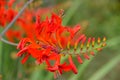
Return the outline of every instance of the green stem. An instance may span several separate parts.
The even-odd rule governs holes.
[[[3,71],[1,70],[3,70],[2,67],[2,42],[0,42],[0,73],[1,75]]]

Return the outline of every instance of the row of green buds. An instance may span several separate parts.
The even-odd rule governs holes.
[[[71,55],[76,55],[79,63],[82,64],[83,62],[83,58],[82,60],[81,56],[84,56],[82,57],[88,60],[90,59],[90,55],[95,56],[95,52],[98,52],[102,50],[104,46],[105,48],[106,44],[106,37],[100,38],[99,36],[98,38],[92,37],[86,38],[86,37],[84,34],[82,35],[75,41],[73,45],[73,49],[72,50],[72,45],[70,45],[70,41],[67,45],[67,51],[60,52],[64,55],[68,54]]]

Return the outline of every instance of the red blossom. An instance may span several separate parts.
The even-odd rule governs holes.
[[[25,29],[27,36],[20,41],[17,48],[21,49],[20,50],[17,55],[20,56],[24,54],[25,55],[22,61],[22,63],[26,62],[26,61],[30,55],[31,56],[35,59],[37,63],[41,64],[45,62],[47,66],[47,70],[51,71],[49,72],[54,72],[58,71],[61,75],[62,74],[64,70],[66,72],[71,70],[76,74],[78,73],[77,69],[73,61],[72,60],[72,55],[77,55],[77,59],[80,64],[84,63],[81,57],[82,56],[84,56],[85,59],[90,59],[88,52],[89,53],[92,55],[94,55],[94,50],[102,49],[101,45],[102,46],[105,45],[105,39],[103,39],[103,42],[100,42],[100,38],[98,38],[99,47],[95,47],[95,38],[87,38],[85,34],[80,34],[78,33],[81,27],[78,25],[73,28],[67,27],[62,25],[62,21],[61,17],[53,13],[52,12],[52,16],[50,18],[46,17],[46,19],[42,21],[41,22],[40,17],[37,13],[36,19],[36,23],[32,23],[32,26],[30,23],[30,25],[24,22],[25,21],[21,19],[20,23],[18,24],[22,25],[22,27],[26,26],[26,29]],[[62,56],[61,55],[61,54],[65,55],[69,55],[69,63],[68,65],[65,61],[62,65],[60,62]],[[70,48],[73,47],[74,53],[72,53],[68,50],[72,49]],[[80,49],[80,51],[81,52],[77,52],[78,49]],[[51,61],[55,62],[53,63],[55,64],[51,64]],[[77,33],[77,37],[76,35]],[[80,46],[80,48],[78,47]]]
[[[62,75],[63,71],[70,71],[71,70],[71,66],[66,64],[67,63],[60,64],[60,57],[58,55],[58,57],[54,65],[55,66],[51,66],[46,69],[52,72],[53,72],[59,71],[60,75],[61,73]]]
[[[60,72],[58,73],[61,74],[64,72],[62,71],[67,72],[71,70],[76,74],[78,73],[76,66],[73,61],[72,58],[72,56],[77,56],[77,59],[80,64],[84,63],[83,62],[83,58],[82,60],[81,55],[84,58],[89,60],[90,58],[89,54],[90,55],[94,56],[95,55],[94,51],[97,50],[97,51],[101,51],[104,46],[106,46],[106,39],[104,36],[103,41],[99,36],[97,39],[93,37],[88,37],[84,34],[79,32],[81,28],[81,26],[79,25],[77,25],[74,27],[73,28],[65,26],[62,25],[62,19],[63,11],[60,12],[60,16],[54,13],[53,12],[50,18],[46,17],[46,19],[42,21],[41,20],[40,18],[41,14],[46,13],[48,10],[49,12],[48,8],[43,11],[40,11],[41,9],[35,12],[31,11],[30,12],[27,8],[26,10],[23,14],[22,17],[18,18],[15,25],[18,25],[20,30],[22,31],[13,30],[11,29],[6,32],[6,36],[9,40],[10,41],[14,42],[14,38],[20,40],[19,45],[18,43],[17,49],[21,49],[20,50],[17,54],[18,58],[19,57],[23,56],[23,60],[22,58],[21,62],[23,64],[28,60],[30,56],[35,59],[38,64],[46,63],[48,71],[53,72],[56,74],[56,72]],[[16,0],[10,0],[8,1],[4,0],[0,0],[0,24],[2,27],[6,26],[7,23],[11,22],[18,12],[13,9],[12,10],[12,6],[15,1]],[[60,63],[62,55],[69,55],[68,59],[69,63],[65,62],[62,64]],[[36,15],[36,22],[33,21],[33,19]],[[23,32],[25,33],[24,36],[26,37],[22,38]],[[73,53],[71,53],[70,49],[72,49],[73,47]],[[8,8],[5,8],[5,6],[8,6]],[[55,63],[51,63],[52,60]],[[97,44],[94,44],[96,43],[97,41]]]
[[[20,40],[22,37],[21,38],[22,34],[20,31],[9,29],[6,33],[6,37],[7,37],[9,41],[14,42],[15,39]]]
[[[0,0],[0,8],[4,6],[6,4],[6,0]]]
[[[55,53],[50,53],[51,49],[49,48],[41,50],[37,49],[34,49],[32,48],[27,51],[32,55],[30,56],[32,56],[36,59],[37,63],[42,64],[40,63],[46,62],[46,63],[49,67],[50,65],[49,61],[52,60],[56,60],[56,58],[57,54]],[[34,54],[35,53],[37,54]]]

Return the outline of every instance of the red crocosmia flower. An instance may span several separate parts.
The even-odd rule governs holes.
[[[5,12],[5,8],[4,7],[0,7],[0,24],[3,28],[6,24],[5,15],[6,17]],[[2,6],[1,3],[0,6]]]
[[[23,34],[19,31],[14,30],[10,29],[6,32],[6,37],[7,37],[9,41],[14,42],[14,39],[16,39],[20,40],[22,35]]]
[[[0,0],[0,8],[4,6],[6,4],[6,0]]]
[[[15,1],[16,0],[9,0],[8,5],[8,7],[12,7],[12,6]]]
[[[10,8],[7,10],[6,11],[6,18],[8,22],[12,22],[10,21],[16,16],[17,12],[14,10]]]
[[[5,26],[7,22],[9,22],[14,18],[17,13],[16,11],[12,9],[12,4],[13,4],[15,0],[9,0],[9,2],[6,0],[0,0],[0,26],[1,24],[3,28]],[[4,8],[7,6],[8,6],[8,8]]]
[[[54,65],[55,66],[51,66],[46,69],[52,72],[55,72],[55,74],[57,70],[61,75],[63,72],[64,71],[70,71],[71,70],[71,66],[66,64],[67,63],[60,64],[60,57],[58,57]]]
[[[21,49],[22,47],[21,51],[18,52],[17,55],[18,56],[20,57],[21,56],[24,54],[25,55],[21,62],[23,63],[21,64],[24,64],[28,58],[32,53],[29,53],[30,48],[31,49],[38,48],[38,46],[33,44],[30,44],[29,46],[22,48],[23,45],[20,45]],[[26,43],[26,45],[27,45],[27,44]],[[24,44],[24,46],[25,46],[25,45]],[[33,46],[34,46],[34,47],[33,48]]]
[[[18,49],[23,50],[21,49],[25,48],[25,46],[30,44],[31,43],[33,42],[28,38],[25,38],[21,40],[18,45],[17,48]]]
[[[45,62],[47,66],[47,70],[51,71],[49,72],[55,72],[53,73],[59,72],[59,74],[62,74],[64,70],[66,72],[71,70],[76,74],[78,73],[77,69],[73,61],[72,60],[72,56],[77,56],[77,59],[80,64],[84,63],[81,57],[82,55],[84,58],[85,59],[90,59],[89,55],[94,55],[94,51],[97,50],[99,51],[101,49],[106,45],[105,40],[106,42],[106,38],[103,38],[102,42],[100,38],[98,38],[98,41],[96,38],[93,37],[87,38],[85,34],[77,33],[79,32],[81,27],[78,25],[73,28],[67,27],[62,25],[62,21],[61,17],[53,13],[52,12],[52,16],[50,18],[46,17],[46,19],[42,21],[41,22],[40,17],[37,13],[36,18],[36,23],[28,24],[22,19],[20,19],[22,20],[18,23],[23,26],[21,27],[27,26],[25,29],[25,31],[27,35],[25,38],[21,39],[19,43],[17,48],[21,50],[16,54],[20,57],[24,54],[25,55],[22,61],[22,63],[25,63],[29,56],[31,56],[35,59],[37,63],[41,64]],[[61,57],[65,57],[61,55],[69,55],[69,63],[68,65],[65,61],[63,64],[60,63]],[[96,46],[95,43],[99,43]],[[53,62],[55,63],[50,63]],[[95,41],[97,40],[97,42]],[[71,51],[72,50],[74,51]],[[75,53],[72,53],[73,52]]]
[[[18,52],[17,56],[20,57],[24,54],[23,53],[27,52],[28,49],[28,47],[27,47],[25,48],[24,48],[20,51]],[[26,53],[24,57],[21,62],[23,64],[26,62],[30,54],[28,53]]]
[[[29,49],[28,52],[36,59],[37,63],[42,64],[40,63],[46,62],[47,65],[50,66],[50,62],[48,61],[52,60],[56,60],[56,58],[57,54],[55,53],[51,53],[50,50],[51,52],[51,48],[46,48],[48,49],[39,50],[33,49]],[[37,54],[34,54],[35,53]]]

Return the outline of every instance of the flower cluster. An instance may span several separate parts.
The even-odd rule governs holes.
[[[52,14],[50,18],[46,17],[46,18],[44,21],[40,20],[40,16],[37,14],[42,14],[47,13],[45,12],[50,10],[43,9],[41,12],[41,9],[35,12],[30,10],[26,9],[21,17],[19,17],[16,21],[17,29],[19,26],[19,30],[9,29],[6,33],[6,37],[7,37],[9,41],[14,42],[15,39],[20,40],[19,45],[18,43],[17,49],[21,49],[20,50],[17,54],[18,58],[19,57],[23,56],[22,63],[23,64],[27,61],[30,56],[35,59],[37,64],[47,63],[45,64],[47,65],[46,68],[47,70],[56,74],[57,73],[61,74],[64,72],[73,71],[76,75],[78,72],[76,66],[73,61],[72,58],[73,56],[77,57],[78,62],[81,64],[83,63],[83,58],[90,60],[90,55],[94,56],[96,54],[93,52],[102,50],[103,47],[106,46],[106,40],[105,36],[102,40],[99,36],[97,39],[93,37],[87,37],[86,35],[79,32],[81,30],[81,26],[79,25],[77,25],[74,27],[73,28],[65,26],[62,25],[62,19],[61,17],[63,13],[63,11],[62,10],[60,15],[57,15],[53,13]],[[13,9],[12,10],[12,6],[15,1],[16,0],[8,0],[10,1],[4,0],[0,0],[0,26],[5,27],[7,23],[11,22],[13,19],[18,13],[18,11]],[[68,57],[68,61],[61,63],[61,58],[63,57],[66,56]],[[36,23],[34,23],[34,16],[36,16]],[[25,36],[25,38],[22,38],[22,36]]]
[[[24,36],[29,36],[31,32],[29,33],[28,29],[29,30],[33,28],[29,27],[29,26],[33,25],[35,15],[39,13],[40,15],[47,14],[50,10],[50,8],[46,7],[48,8],[41,8],[36,10],[32,10],[30,7],[30,9],[26,8],[22,14],[16,21],[14,25],[12,26],[15,26],[11,28],[7,31],[6,31],[5,35],[10,42],[13,42],[18,41]],[[13,4],[17,1],[15,0],[0,0],[0,27],[5,28],[8,24],[9,23],[12,21],[19,12],[19,9],[23,6],[22,2],[17,3],[19,4]]]
[[[16,0],[8,0],[10,1],[6,0],[0,0],[0,27],[5,28],[6,25],[13,20],[13,19],[18,13],[18,11],[13,9],[12,7],[15,1]],[[5,34],[6,34],[6,38],[7,37],[9,41],[14,42],[15,40],[16,38],[16,40],[20,40],[22,36],[22,32],[21,34],[20,30],[9,29]],[[21,18],[17,18],[19,19],[15,22],[18,23],[20,19]]]
[[[8,22],[10,22],[14,17],[17,13],[16,11],[12,9],[12,6],[15,1],[16,0],[10,0],[8,1],[4,0],[0,0],[0,16],[1,14],[0,19],[0,25],[4,27],[7,23]],[[8,8],[5,8],[6,5]]]
[[[80,34],[79,32],[81,28],[80,25],[76,25],[74,28],[68,27],[62,25],[62,20],[60,14],[59,16],[53,13],[52,14],[50,18],[46,17],[47,18],[43,21],[40,20],[40,16],[38,14],[36,17],[36,23],[33,24],[31,28],[32,28],[32,31],[28,30],[28,34],[29,33],[27,37],[23,38],[22,39],[19,43],[17,47],[17,48],[21,50],[16,55],[20,57],[23,56],[24,56],[21,62],[22,62],[23,65],[31,55],[34,58],[38,64],[46,63],[47,67],[46,68],[48,71],[56,73],[57,72],[59,72],[61,75],[64,71],[65,72],[72,70],[76,75],[78,73],[77,69],[72,59],[72,56],[76,56],[79,63],[81,64],[83,63],[83,59],[80,57],[83,56],[83,58],[87,59],[91,58],[88,56],[93,55],[93,56],[95,55],[94,52],[95,50],[100,51],[106,44],[106,40],[105,36],[101,41],[101,38],[95,39],[97,38],[91,37],[87,38],[85,34]],[[68,61],[67,61],[63,63],[59,62],[61,61],[61,57],[65,57],[63,56],[68,56]],[[29,26],[31,26],[30,24]]]

